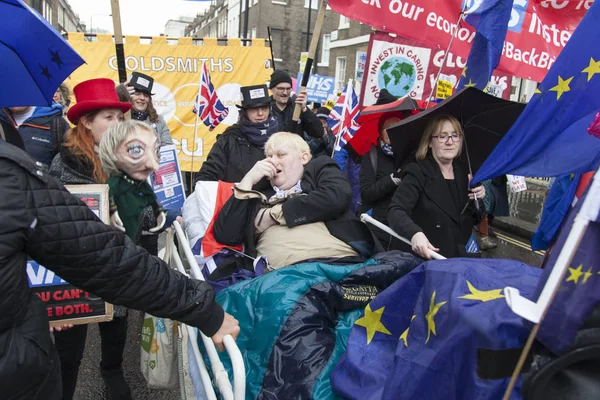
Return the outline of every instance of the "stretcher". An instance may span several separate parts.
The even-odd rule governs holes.
[[[219,354],[211,339],[204,335],[195,328],[182,324],[182,328],[187,334],[190,351],[189,364],[195,368],[190,368],[190,378],[194,387],[196,399],[218,399],[213,385],[217,388],[222,398],[226,400],[240,400],[245,398],[246,388],[246,374],[243,356],[232,337],[226,336],[224,342],[226,350],[232,362],[233,378],[233,387],[228,374],[219,358]],[[189,271],[186,270],[184,261],[176,249],[173,253],[174,263],[180,272],[195,279],[205,280],[200,266],[190,246],[188,238],[178,222],[174,222],[173,227],[178,240],[178,246],[185,258]],[[410,241],[400,236],[387,226],[374,219],[366,214],[361,215],[361,221],[373,225],[406,243],[410,245]],[[200,336],[211,365],[213,381],[203,358],[198,343],[198,334]],[[433,259],[446,259],[442,256],[430,250],[430,254]],[[195,373],[197,365],[198,377]],[[180,381],[185,382],[182,375]]]
[[[243,400],[245,396],[246,385],[244,359],[232,336],[228,335],[224,337],[224,346],[231,360],[233,368],[233,387],[230,381],[228,374],[219,358],[219,353],[211,339],[207,337],[196,328],[183,324],[180,335],[185,331],[188,336],[188,343],[194,358],[188,361],[198,367],[200,378],[200,382],[194,382],[194,387],[203,388],[205,393],[196,393],[195,398],[205,398],[209,400],[216,400],[217,396],[213,384],[218,390],[223,400]],[[178,271],[187,276],[200,280],[205,279],[188,243],[186,236],[180,224],[176,220],[173,225],[179,244],[189,268],[189,275],[186,270],[183,260],[176,249],[173,253],[174,261]],[[198,336],[199,334],[211,364],[214,381],[212,381],[198,345]],[[190,374],[191,379],[195,380],[194,376]]]

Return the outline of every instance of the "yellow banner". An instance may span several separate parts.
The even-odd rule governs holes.
[[[438,82],[436,92],[436,98],[439,99],[445,99],[449,97],[453,94],[453,86],[451,82],[444,80],[440,79]]]
[[[240,86],[262,84],[268,81],[272,72],[269,49],[265,45],[263,39],[255,39],[251,46],[242,47],[238,39],[230,39],[227,46],[217,45],[216,39],[204,39],[202,46],[193,46],[191,38],[180,38],[177,45],[167,44],[164,37],[153,38],[152,44],[139,44],[139,37],[126,37],[124,48],[128,78],[134,70],[154,77],[153,98],[154,106],[167,123],[177,149],[181,169],[185,171],[198,171],[205,160],[218,135],[231,125],[237,122],[238,112],[236,105],[240,103]],[[98,42],[89,42],[84,40],[83,34],[69,33],[69,43],[87,62],[72,74],[69,83],[72,87],[83,81],[94,78],[108,78],[118,82],[117,63],[115,53],[115,46],[110,35],[98,35]],[[220,99],[229,109],[229,116],[212,132],[199,120],[196,138],[194,140],[194,128],[196,115],[192,112],[197,94],[202,63],[206,63],[211,75],[211,79]]]

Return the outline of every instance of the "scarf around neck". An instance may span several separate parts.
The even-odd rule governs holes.
[[[131,109],[131,117],[132,119],[144,122],[148,117],[148,113],[146,112],[142,112]]]
[[[393,151],[392,146],[386,143],[382,140],[380,142],[380,146],[383,152],[386,156],[392,157],[394,156],[394,152]]]
[[[267,141],[271,135],[278,132],[278,121],[276,117],[272,116],[265,121],[260,123],[254,123],[248,122],[241,126],[241,130],[243,134],[247,137],[250,142],[261,149],[263,149]]]

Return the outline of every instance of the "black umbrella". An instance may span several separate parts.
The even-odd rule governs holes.
[[[475,172],[482,164],[522,112],[526,104],[514,102],[495,97],[475,88],[465,88],[434,107],[407,118],[387,129],[395,155],[396,166],[400,167],[410,160],[417,149],[422,135],[429,122],[439,116],[446,115],[454,116],[462,125],[465,135],[464,145],[461,160],[470,166],[471,172]]]

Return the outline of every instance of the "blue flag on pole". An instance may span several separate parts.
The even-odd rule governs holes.
[[[597,169],[600,162],[600,138],[587,131],[600,107],[600,46],[590,43],[600,43],[600,4],[594,2],[553,65],[531,100],[513,126],[500,142],[475,175],[472,184],[507,173],[524,176],[557,176],[569,173],[583,173]]]
[[[475,87],[483,91],[488,83],[493,71],[499,63],[502,55],[504,42],[507,32],[513,4],[513,0],[485,0],[478,2],[470,9],[466,9],[466,15],[465,20],[477,30],[462,77],[458,87],[459,91],[464,87]]]
[[[532,296],[542,270],[519,262],[507,260],[448,259],[426,262],[399,280],[371,301],[360,318],[356,321],[348,339],[346,352],[332,373],[331,380],[333,391],[344,398],[361,400],[394,399],[496,400],[502,397],[516,363],[507,362],[514,350],[522,347],[529,333],[521,318],[512,312],[505,300],[502,289],[507,285],[516,285],[524,296]],[[518,390],[513,393],[511,400],[522,399]]]
[[[574,224],[575,218],[584,218],[589,222],[583,238],[579,243],[568,266],[567,272],[542,324],[537,337],[539,341],[556,354],[561,354],[571,346],[578,330],[585,320],[600,303],[600,252],[598,248],[600,241],[600,174],[597,172],[586,194],[579,199],[575,207],[571,209],[560,232],[556,243],[546,261],[544,273],[540,279],[537,292],[541,292],[554,266]]]

